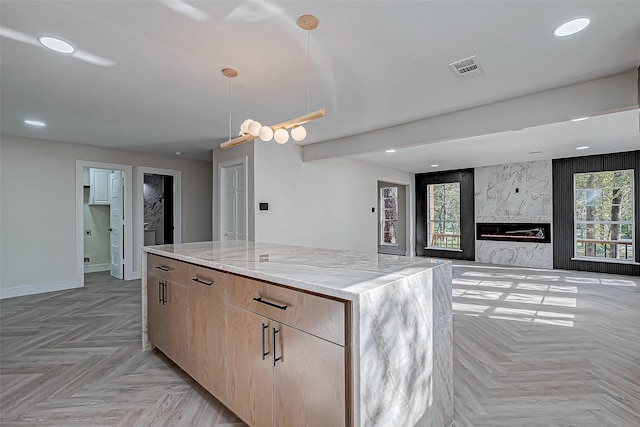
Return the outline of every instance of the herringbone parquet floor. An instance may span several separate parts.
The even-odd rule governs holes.
[[[458,263],[454,268],[454,370],[455,426],[565,426],[640,427],[640,278],[577,272],[490,267],[471,263]]]
[[[64,427],[133,426],[137,427],[160,426],[164,427],[211,426],[220,427],[245,426],[239,419],[159,352],[142,352],[140,339],[141,311],[140,281],[122,281],[113,279],[103,272],[85,275],[85,288],[4,300],[0,301],[0,422],[1,427],[44,425]]]
[[[499,268],[459,262],[454,268],[454,362],[455,426],[585,426],[640,427],[640,278],[571,272]],[[245,426],[239,420],[160,353],[140,351],[140,281],[122,282],[101,273],[86,275],[86,288],[0,301],[0,425],[5,426],[227,426]]]

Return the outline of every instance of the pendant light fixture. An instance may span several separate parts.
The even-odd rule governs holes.
[[[251,119],[245,120],[240,127],[240,132],[238,137],[231,139],[231,131],[230,133],[229,140],[220,144],[221,148],[226,149],[242,143],[254,140],[259,137],[262,141],[269,141],[273,139],[280,144],[285,144],[289,139],[289,134],[288,130],[291,129],[291,138],[296,141],[301,141],[306,138],[307,132],[303,125],[308,122],[326,116],[326,109],[322,108],[316,111],[310,112],[310,91],[309,87],[310,83],[310,42],[309,32],[318,27],[318,19],[312,15],[301,15],[296,22],[298,26],[307,31],[307,114],[269,126],[264,126],[260,123]],[[226,77],[236,77],[238,72],[232,69],[225,68],[222,72]],[[231,76],[225,73],[225,70],[232,70],[236,74]]]

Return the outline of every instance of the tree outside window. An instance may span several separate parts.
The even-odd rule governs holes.
[[[398,246],[397,234],[398,226],[398,187],[385,187],[380,189],[381,193],[380,199],[381,203],[380,209],[381,219],[380,223],[382,228],[380,235],[381,239],[380,245]]]
[[[619,170],[613,171],[574,174],[575,242],[575,258],[603,261],[609,260],[626,261],[634,261],[634,219],[633,180],[633,170]]]
[[[460,182],[455,183],[435,184],[431,184],[427,186],[427,195],[429,210],[427,233],[427,244],[428,248],[439,249],[460,249]]]

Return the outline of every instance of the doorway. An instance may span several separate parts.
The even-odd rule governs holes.
[[[84,273],[107,271],[116,278],[128,280],[133,278],[132,230],[130,226],[132,217],[131,166],[114,164],[80,161],[76,161],[76,226],[77,280],[80,287],[84,286]]]
[[[248,218],[247,212],[248,200],[248,194],[246,186],[247,180],[247,157],[242,157],[223,162],[218,165],[219,185],[219,236],[220,240],[247,240]]]
[[[142,195],[138,200],[136,221],[139,226],[138,238],[142,246],[148,246],[181,243],[181,171],[146,167],[139,167],[137,171],[138,182],[142,185]]]
[[[124,251],[123,228],[123,181],[122,177],[123,171],[117,170],[83,167],[83,238],[84,248],[83,253],[84,273],[90,273],[104,271],[109,271],[111,276],[123,280]]]
[[[174,243],[173,196],[173,176],[145,173],[143,185],[143,199],[144,203],[143,216],[144,221],[143,224],[144,235],[143,246],[170,244]]]
[[[406,186],[404,185],[378,181],[378,253],[384,254],[403,255],[407,255],[407,207]]]

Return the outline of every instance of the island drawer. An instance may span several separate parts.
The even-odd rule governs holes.
[[[177,283],[187,284],[185,282],[188,264],[180,261],[151,254],[147,254],[147,268],[148,274]]]
[[[187,278],[189,282],[193,285],[216,286],[224,286],[225,280],[225,273],[215,269],[189,264]]]
[[[227,279],[228,289],[228,302],[258,314],[317,336],[345,347],[345,306],[344,302],[299,291],[284,287],[228,273]]]

